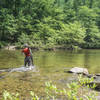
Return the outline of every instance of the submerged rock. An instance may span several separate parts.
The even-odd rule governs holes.
[[[14,68],[10,71],[15,72],[20,72],[33,70],[35,67],[36,66],[32,66],[26,67],[23,66],[18,68]]]
[[[75,67],[73,68],[67,72],[71,73],[82,74],[88,75],[89,74],[87,69],[85,68]]]
[[[22,66],[22,67],[15,68],[5,69],[0,70],[0,72],[22,72],[26,71],[35,70],[36,69],[35,66],[31,66],[27,67]]]
[[[11,74],[13,72],[26,72],[27,71],[38,72],[38,71],[35,66],[31,66],[27,67],[21,66],[23,67],[16,68],[4,69],[0,70],[0,73],[2,73],[6,72],[6,74],[2,76],[0,76],[0,79],[4,78]]]

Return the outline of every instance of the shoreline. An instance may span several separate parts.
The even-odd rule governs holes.
[[[83,48],[78,46],[70,45],[61,45],[49,46],[43,45],[45,46],[31,46],[29,47],[33,50],[40,51],[38,50],[50,51],[63,50],[73,50],[71,51],[78,50],[82,50],[86,49],[87,50],[92,50],[90,49],[94,50],[92,49],[97,50],[95,49],[99,50],[100,48]],[[8,46],[4,46],[0,48],[0,49],[9,50],[18,50],[23,48],[23,45],[17,46],[19,45],[6,45]]]

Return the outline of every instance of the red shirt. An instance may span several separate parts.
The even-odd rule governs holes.
[[[26,55],[24,56],[30,56],[30,52],[29,48],[25,48],[21,51]]]

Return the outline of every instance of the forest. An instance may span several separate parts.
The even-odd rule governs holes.
[[[0,46],[1,48],[9,44],[11,45],[15,45],[19,47],[21,47],[24,43],[28,43],[31,47],[38,48],[56,48],[54,47],[63,48],[68,48],[66,49],[72,48],[76,48],[95,49],[99,49],[100,47],[100,0],[2,0],[2,2],[0,2]]]

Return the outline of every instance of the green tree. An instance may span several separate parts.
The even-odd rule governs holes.
[[[4,8],[6,9],[2,9],[0,10],[1,14],[0,19],[1,24],[0,22],[0,28],[1,29],[0,32],[1,30],[0,35],[2,41],[9,41],[13,42],[15,39],[15,35],[17,31],[17,26],[16,21],[13,15],[9,14],[9,13],[8,9]]]
[[[85,33],[85,28],[83,28],[81,24],[78,22],[73,22],[75,23],[71,23],[64,25],[63,23],[61,31],[60,30],[59,35],[58,42],[62,44],[66,44],[67,46],[67,44],[79,46],[80,44],[84,43]]]

